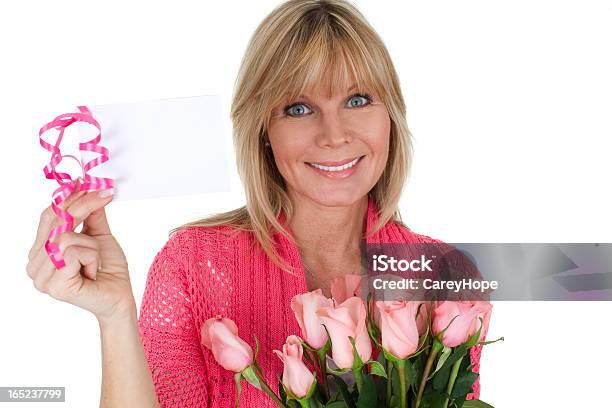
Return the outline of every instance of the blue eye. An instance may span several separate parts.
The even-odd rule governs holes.
[[[306,116],[307,112],[304,111],[310,109],[303,102],[298,102],[291,105],[286,106],[283,110],[285,116],[296,117]],[[348,102],[351,107],[361,107],[369,105],[372,101],[372,97],[368,94],[362,94],[358,93],[349,97]],[[359,101],[360,98],[363,102],[361,104],[358,102],[353,104],[353,100]]]
[[[304,108],[308,109],[305,105],[301,103],[297,103],[285,108],[285,112],[286,114],[290,112],[292,113],[288,116],[302,116],[302,114],[304,110]]]
[[[356,101],[360,99],[356,99],[356,98],[360,98],[363,100],[365,100],[364,104],[367,104],[371,102],[371,98],[366,94],[356,94],[358,95],[353,95],[349,100],[349,102],[355,98]],[[364,106],[362,105],[356,105],[352,103],[351,102],[351,106]]]

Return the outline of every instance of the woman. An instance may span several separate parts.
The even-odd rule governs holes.
[[[174,229],[150,268],[138,320],[125,257],[110,231],[103,208],[111,199],[79,191],[62,204],[85,227],[81,233],[67,232],[57,239],[68,265],[56,272],[41,245],[56,221],[51,209],[44,211],[28,270],[38,289],[94,312],[100,323],[103,357],[102,406],[118,406],[169,406],[233,407],[236,392],[231,373],[221,368],[201,342],[200,327],[209,318],[220,314],[235,321],[242,336],[253,344],[252,333],[262,342],[258,360],[274,389],[283,364],[270,351],[281,346],[288,334],[300,332],[289,306],[292,296],[320,287],[328,295],[331,280],[349,273],[360,274],[361,242],[437,242],[431,238],[411,232],[401,221],[397,206],[411,161],[410,136],[399,82],[386,48],[360,12],[345,1],[290,0],[276,8],[257,28],[241,64],[231,111],[238,168],[246,190],[247,206]],[[250,386],[244,387],[241,402],[245,406],[270,406],[272,401]],[[479,348],[470,357],[478,370]],[[478,397],[477,383],[471,396]]]

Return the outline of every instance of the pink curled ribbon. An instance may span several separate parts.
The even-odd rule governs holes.
[[[114,187],[114,179],[91,176],[87,172],[94,167],[105,162],[110,158],[108,149],[98,144],[101,138],[101,128],[98,122],[94,119],[90,110],[85,106],[78,106],[79,112],[62,114],[43,126],[39,132],[39,140],[42,147],[51,152],[51,160],[43,169],[46,179],[56,179],[60,186],[52,193],[53,200],[51,206],[56,215],[66,222],[55,227],[51,231],[45,245],[46,252],[57,269],[66,266],[58,244],[50,241],[56,236],[68,230],[74,230],[74,219],[70,213],[61,209],[58,205],[77,189],[76,180],[72,180],[71,176],[66,173],[57,172],[55,168],[65,157],[70,157],[78,161],[83,173],[83,181],[78,188],[78,191],[85,190],[98,190]],[[83,165],[80,159],[70,155],[62,155],[59,147],[63,137],[65,129],[76,122],[85,122],[94,126],[99,130],[96,137],[86,143],[79,143],[79,150],[98,153],[101,155]],[[48,143],[41,136],[50,129],[60,130],[55,145]]]

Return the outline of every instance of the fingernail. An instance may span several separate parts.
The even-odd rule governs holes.
[[[99,191],[98,196],[98,197],[103,198],[110,196],[114,193],[114,189],[112,188],[108,189],[106,189]]]

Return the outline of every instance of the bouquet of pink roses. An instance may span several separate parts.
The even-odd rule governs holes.
[[[259,344],[257,340],[255,354],[249,345],[238,336],[238,328],[232,320],[220,317],[210,318],[203,326],[201,332],[203,344],[211,350],[218,363],[234,373],[238,391],[236,407],[239,401],[242,379],[269,395],[279,407],[342,408],[380,407],[443,408],[475,408],[492,406],[479,400],[465,400],[477,376],[470,363],[470,348],[503,340],[484,341],[488,328],[492,306],[489,301],[375,301],[369,296],[366,302],[359,296],[361,279],[353,274],[343,278],[335,280],[331,290],[333,299],[326,298],[320,289],[295,296],[290,303],[301,330],[301,337],[290,335],[281,350],[273,350],[283,362],[284,367],[277,394],[268,385],[257,362]]]

